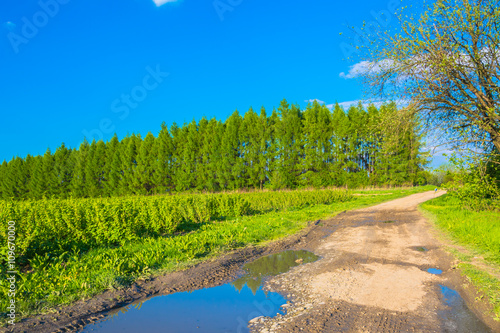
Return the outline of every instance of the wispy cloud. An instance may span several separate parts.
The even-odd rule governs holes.
[[[310,103],[314,103],[315,101],[319,103],[320,104],[325,104],[325,102],[321,100],[317,99],[308,99],[310,100],[305,100],[305,102]]]
[[[163,5],[167,3],[177,2],[179,0],[153,0],[156,5],[157,7],[158,5],[158,7]]]
[[[338,103],[339,105],[345,109],[351,108],[349,107],[353,106],[357,106],[360,102],[362,104],[364,108],[366,108],[370,105],[372,104],[376,107],[378,108],[387,102],[379,101],[373,101],[359,100],[355,100],[353,101],[347,101]],[[332,104],[331,103],[331,108],[332,108],[336,105]]]
[[[8,22],[3,23],[4,28],[5,28],[10,31],[11,31],[15,30],[17,26],[16,25],[16,24],[10,21],[6,21]]]
[[[361,100],[346,101],[337,103],[340,105],[338,106],[340,106],[347,110],[348,109],[352,106],[357,106],[360,102],[364,108],[366,108],[372,104],[376,107],[379,108],[384,104],[391,102],[389,101],[383,101],[365,100],[359,99]],[[325,104],[327,108],[332,109],[335,107],[335,103],[330,104],[326,104],[327,103],[323,101],[318,99],[310,99],[304,101],[308,103],[314,103],[312,102],[316,101],[321,104]],[[403,107],[407,105],[409,101],[402,99],[394,101],[398,107]]]
[[[388,59],[387,59],[376,62],[362,61],[358,63],[351,66],[347,74],[344,72],[342,72],[338,75],[342,78],[347,79],[351,79],[359,77],[370,73],[375,74],[379,73],[384,69],[386,69],[393,65],[393,61]]]

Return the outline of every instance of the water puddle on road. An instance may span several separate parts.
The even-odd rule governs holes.
[[[216,287],[155,297],[148,300],[139,301],[117,310],[113,311],[103,320],[86,326],[82,332],[105,332],[109,333],[122,332],[225,332],[248,332],[247,324],[249,320],[261,316],[273,317],[279,313],[283,314],[280,306],[287,302],[282,296],[276,293],[262,291],[262,284],[265,278],[287,272],[291,267],[315,261],[320,258],[308,251],[285,251],[275,254],[260,258],[243,266],[246,273],[235,281]]]
[[[437,275],[441,275],[443,271],[439,269],[434,268],[430,268],[426,270],[428,271],[427,272],[431,274]]]
[[[476,333],[491,332],[491,330],[480,320],[477,317],[467,306],[465,302],[459,294],[458,292],[443,285],[439,285],[443,303],[448,306],[448,309],[438,312],[444,326],[444,331],[447,332],[472,333]]]

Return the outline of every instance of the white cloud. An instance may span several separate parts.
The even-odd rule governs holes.
[[[360,102],[365,109],[372,104],[376,107],[379,108],[384,104],[391,102],[389,101],[366,100],[359,99],[361,100],[357,100],[340,102],[338,104],[346,110],[353,106],[357,106]],[[317,99],[309,99],[304,102],[310,103],[317,102],[321,104],[324,104],[327,108],[332,109],[335,107],[335,103],[329,104],[321,100]],[[404,99],[400,99],[395,101],[394,101],[399,108],[403,107],[408,105],[409,101]]]
[[[373,101],[359,100],[355,100],[353,101],[349,101],[338,103],[339,105],[345,109],[347,109],[352,106],[357,106],[361,101],[361,103],[365,109],[366,108],[371,104],[378,108],[383,104],[385,103],[381,101]],[[332,104],[332,107],[334,107],[334,104]]]
[[[325,102],[321,100],[317,99],[308,99],[310,100],[305,100],[305,102],[310,103],[312,103],[316,101],[317,102],[320,104],[325,104]]]
[[[342,72],[338,75],[342,78],[347,79],[351,79],[359,77],[366,74],[371,73],[375,74],[380,73],[382,69],[386,69],[390,67],[393,63],[393,61],[389,59],[385,59],[378,62],[362,61],[358,63],[351,66],[347,74],[344,72]]]
[[[383,104],[391,102],[389,101],[381,101],[359,100],[354,100],[352,101],[339,102],[338,104],[346,110],[350,108],[352,106],[356,106],[361,102],[362,105],[365,109],[372,104],[379,109]],[[395,102],[398,107],[402,107],[408,104],[408,101],[403,99],[399,99],[401,100],[396,100]],[[328,109],[333,109],[335,106],[335,104],[327,104],[326,107],[330,108]]]
[[[153,0],[156,5],[157,7],[158,5],[158,7],[163,5],[167,3],[176,2],[178,1],[176,0]]]
[[[10,21],[6,21],[8,22],[3,23],[3,25],[7,30],[12,31],[16,29],[17,25],[14,23]]]

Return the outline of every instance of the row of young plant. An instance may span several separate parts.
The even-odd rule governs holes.
[[[349,192],[342,190],[306,190],[302,191],[290,191],[249,193],[191,194],[170,196],[101,198],[81,199],[58,199],[20,202],[16,201],[0,201],[0,240],[2,261],[7,257],[7,221],[15,221],[17,230],[17,253],[21,261],[27,262],[36,255],[56,255],[72,249],[78,249],[84,252],[92,248],[118,246],[141,238],[171,235],[178,231],[180,223],[201,223],[233,217],[237,217],[272,210],[280,210],[317,204],[327,204],[346,201],[353,197]]]

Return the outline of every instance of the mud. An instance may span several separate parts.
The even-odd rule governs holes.
[[[297,234],[263,247],[249,247],[231,253],[214,260],[204,262],[185,270],[169,274],[147,281],[141,281],[124,290],[108,291],[91,299],[58,309],[54,313],[23,320],[15,325],[13,332],[71,332],[80,330],[88,324],[101,319],[113,310],[134,302],[156,296],[211,287],[220,286],[241,276],[243,265],[263,256],[291,249],[311,251],[322,258],[317,261],[303,264],[293,268],[288,272],[269,279],[263,289],[274,292],[278,292],[287,299],[286,314],[252,321],[249,325],[251,332],[447,332],[451,326],[449,321],[444,320],[442,314],[449,310],[449,305],[442,301],[439,285],[444,285],[458,292],[473,315],[489,326],[488,330],[500,333],[500,324],[491,318],[491,309],[485,300],[475,301],[478,295],[474,289],[454,268],[453,258],[441,249],[442,245],[432,235],[429,224],[416,209],[418,204],[435,196],[433,191],[396,200],[366,209],[342,213],[329,220],[312,222],[309,227]],[[428,273],[427,269],[438,267],[443,272],[439,275]]]

